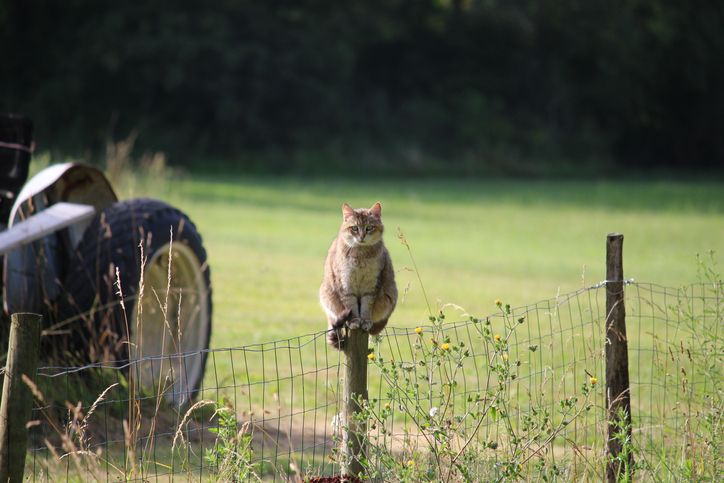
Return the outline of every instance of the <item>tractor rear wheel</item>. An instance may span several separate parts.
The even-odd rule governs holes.
[[[85,232],[72,257],[63,286],[64,292],[58,302],[58,327],[69,330],[75,346],[90,363],[114,361],[131,369],[143,388],[165,396],[166,400],[178,406],[191,402],[201,387],[210,339],[212,306],[209,268],[201,237],[188,217],[178,210],[161,201],[149,199],[134,199],[115,203],[98,215]]]

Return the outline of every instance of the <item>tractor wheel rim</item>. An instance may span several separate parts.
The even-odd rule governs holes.
[[[202,351],[207,349],[209,324],[208,291],[200,262],[191,248],[180,242],[166,244],[155,252],[143,269],[143,283],[134,307],[131,323],[131,343],[130,348],[132,359],[141,361],[136,365],[142,388],[164,396],[167,401],[178,406],[187,403],[198,389],[203,375],[205,357]]]

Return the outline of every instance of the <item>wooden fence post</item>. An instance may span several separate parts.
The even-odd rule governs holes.
[[[26,313],[17,313],[12,315],[6,366],[0,406],[0,482],[22,482],[23,478],[27,445],[27,423],[31,415],[33,400],[31,390],[22,380],[23,374],[34,380],[38,362],[41,318],[38,314]]]
[[[343,476],[358,477],[363,470],[362,460],[366,455],[366,436],[367,422],[359,419],[359,414],[363,409],[361,404],[367,401],[368,397],[367,386],[368,344],[369,334],[362,330],[349,330],[344,350],[346,361],[344,404],[344,425],[342,443],[342,461],[341,468]]]
[[[605,347],[606,359],[606,396],[608,427],[608,453],[607,478],[609,482],[615,482],[627,474],[631,477],[634,455],[630,452],[622,452],[624,448],[620,437],[623,430],[626,434],[629,442],[631,438],[631,413],[628,359],[628,344],[625,321],[623,263],[622,257],[623,234],[612,233],[607,236],[606,265],[606,343]],[[623,420],[619,416],[623,413]]]

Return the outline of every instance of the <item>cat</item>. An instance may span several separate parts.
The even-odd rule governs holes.
[[[396,305],[398,295],[391,258],[382,240],[384,229],[381,217],[381,205],[378,201],[369,209],[353,209],[346,203],[342,207],[343,219],[338,235],[330,246],[324,268],[324,277],[319,291],[320,303],[327,316],[329,330],[327,336],[329,344],[340,351],[344,348],[344,339],[340,329],[345,326],[349,329],[361,329],[375,335],[383,330]]]

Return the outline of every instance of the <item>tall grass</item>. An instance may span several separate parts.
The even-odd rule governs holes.
[[[127,138],[117,141],[107,141],[104,155],[98,158],[71,158],[59,157],[48,151],[42,151],[34,154],[29,168],[29,178],[53,164],[64,162],[75,162],[93,165],[102,170],[110,182],[112,187],[120,199],[126,199],[143,196],[153,196],[157,198],[163,198],[169,194],[173,181],[184,178],[184,171],[170,166],[165,153],[158,151],[144,151],[138,154],[135,147],[137,136],[137,132],[131,132]]]

